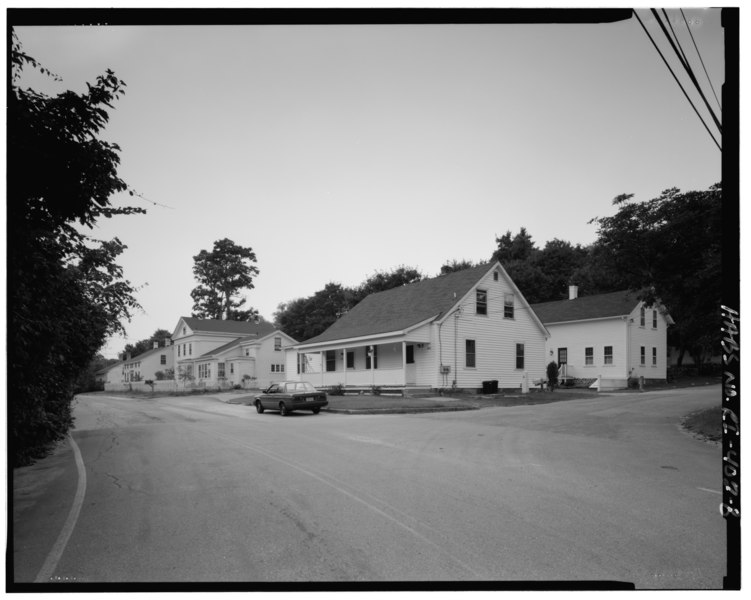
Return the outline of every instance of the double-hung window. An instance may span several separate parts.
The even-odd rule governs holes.
[[[640,363],[642,366],[646,364],[646,349],[643,345],[640,348]]]
[[[594,363],[594,348],[592,347],[585,347],[585,365],[593,365]]]
[[[613,347],[611,346],[604,346],[604,364],[608,365],[613,364]]]
[[[653,329],[657,329],[657,310],[653,310],[652,313],[652,327]]]
[[[524,343],[516,343],[516,369],[524,369]]]
[[[504,318],[509,318],[514,319],[514,294],[504,294]]]
[[[643,327],[645,326],[645,310],[644,306],[641,306],[640,311],[640,326]]]
[[[354,351],[347,351],[346,354],[346,368],[350,369],[354,369],[355,365],[355,355]]]
[[[282,347],[282,338],[280,337],[275,337],[274,340],[274,350],[277,351],[281,351]]]
[[[476,314],[481,315],[487,315],[487,291],[478,289],[476,292]]]
[[[657,349],[656,347],[652,347],[652,366],[657,366]]]
[[[476,368],[476,347],[475,340],[467,339],[465,342],[465,351],[466,357],[465,361],[466,367],[471,368]]]

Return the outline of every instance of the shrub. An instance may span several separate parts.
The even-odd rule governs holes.
[[[336,396],[344,396],[345,394],[345,390],[343,385],[341,384],[332,385],[328,392],[329,395]]]
[[[375,385],[371,386],[371,393],[376,396],[379,396],[381,393],[381,386],[378,386]]]
[[[548,382],[548,386],[551,390],[555,388],[558,382],[558,366],[555,361],[551,361],[546,368],[546,373]]]

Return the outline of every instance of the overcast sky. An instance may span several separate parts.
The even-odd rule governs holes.
[[[280,303],[311,295],[331,281],[354,287],[376,271],[408,265],[434,277],[449,259],[489,260],[498,235],[526,227],[539,247],[554,238],[587,245],[597,239],[592,217],[614,214],[613,197],[633,192],[638,200],[650,200],[666,188],[705,189],[721,179],[721,155],[635,19],[609,25],[469,25],[26,27],[17,29],[24,50],[63,78],[63,85],[29,76],[26,84],[48,91],[82,90],[108,68],[127,83],[126,94],[117,104],[104,137],[122,146],[120,177],[158,206],[137,200],[149,213],[102,221],[92,235],[104,240],[117,236],[129,247],[120,260],[143,308],[127,326],[128,338],[113,338],[102,353],[113,358],[125,345],[150,336],[158,328],[173,330],[180,316],[191,315],[192,257],[224,237],[255,250],[260,271],[247,302],[269,320]],[[719,10],[686,9],[693,34],[719,97],[723,76],[723,37]],[[668,10],[692,64],[704,75],[679,10]],[[647,11],[639,11],[655,36],[665,42]],[[134,203],[128,196],[116,199],[116,204]]]

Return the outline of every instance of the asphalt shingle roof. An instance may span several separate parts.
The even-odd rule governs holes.
[[[472,268],[425,280],[369,295],[319,335],[303,342],[307,344],[359,337],[403,330],[435,316],[445,313],[469,291],[491,267],[493,263],[487,263]]]
[[[622,316],[630,314],[639,301],[635,293],[626,290],[612,293],[584,296],[571,300],[565,300],[534,304],[530,306],[544,324]]]
[[[231,333],[240,336],[256,335],[258,337],[262,337],[269,334],[275,329],[273,324],[263,321],[259,323],[227,320],[209,319],[202,319],[190,317],[181,317],[184,322],[195,332]]]
[[[235,339],[221,346],[211,350],[201,355],[201,358],[214,355],[219,354],[225,351],[246,341],[260,339],[255,335],[251,335]]]

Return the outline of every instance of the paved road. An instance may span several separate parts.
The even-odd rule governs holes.
[[[611,580],[632,582],[639,588],[720,588],[725,570],[725,521],[720,517],[721,454],[718,446],[699,441],[679,429],[679,417],[699,408],[720,404],[719,386],[697,389],[617,395],[543,405],[415,415],[295,414],[286,418],[205,397],[140,400],[81,395],[75,409],[74,444],[64,444],[52,457],[14,474],[14,564],[16,581],[145,582],[485,581]],[[76,448],[85,477],[77,475]]]

